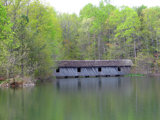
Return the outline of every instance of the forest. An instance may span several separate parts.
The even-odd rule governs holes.
[[[92,4],[88,4],[82,8],[79,14],[80,15],[63,13],[59,13],[52,7],[40,0],[0,0],[0,76],[7,78],[14,77],[18,75],[22,77],[25,76],[31,76],[37,78],[45,78],[51,76],[53,71],[52,68],[56,66],[55,61],[58,60],[99,60],[122,59],[131,59],[134,64],[134,68],[133,72],[148,74],[158,73],[160,66],[160,7],[153,7],[149,8],[143,5],[138,7],[131,8],[126,6],[118,7],[102,0],[97,7]]]

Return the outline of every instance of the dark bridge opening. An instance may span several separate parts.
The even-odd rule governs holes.
[[[118,71],[121,71],[121,69],[122,68],[118,67]]]
[[[98,72],[101,72],[102,70],[100,66],[98,69]]]
[[[59,73],[60,71],[59,67],[58,69],[57,67],[56,72]]]
[[[81,68],[77,68],[77,72],[81,72]]]

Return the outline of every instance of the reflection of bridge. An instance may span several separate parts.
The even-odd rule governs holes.
[[[77,78],[61,79],[57,79],[56,84],[55,84],[57,89],[61,91],[74,91],[72,92],[79,90],[85,91],[86,90],[88,91],[89,90],[93,91],[101,89],[102,90],[112,91],[118,89],[118,90],[121,89],[125,89],[125,90],[131,87],[131,82],[128,77],[98,77],[96,78]]]
[[[58,61],[58,67],[59,68],[55,69],[54,74],[56,77],[77,77],[84,76],[82,77],[97,76],[118,76],[128,74],[132,65],[133,64],[131,60],[75,60],[71,61]]]

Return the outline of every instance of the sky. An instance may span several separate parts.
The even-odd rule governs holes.
[[[91,4],[99,6],[98,5],[100,0],[45,0],[48,4],[54,7],[57,12],[64,13],[71,13],[69,14],[76,13],[78,15],[80,11],[83,7],[89,3],[93,3]],[[130,7],[137,6],[145,5],[149,7],[156,6],[160,6],[160,0],[111,0],[111,4],[112,4],[116,6],[120,6],[125,5]]]

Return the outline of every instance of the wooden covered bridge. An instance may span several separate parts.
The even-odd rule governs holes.
[[[120,76],[125,75],[129,73],[130,73],[131,66],[133,65],[132,61],[130,60],[68,60],[66,61],[57,61],[58,66],[54,71],[54,76],[59,77],[66,77],[64,78],[71,77],[82,77],[99,76]]]

